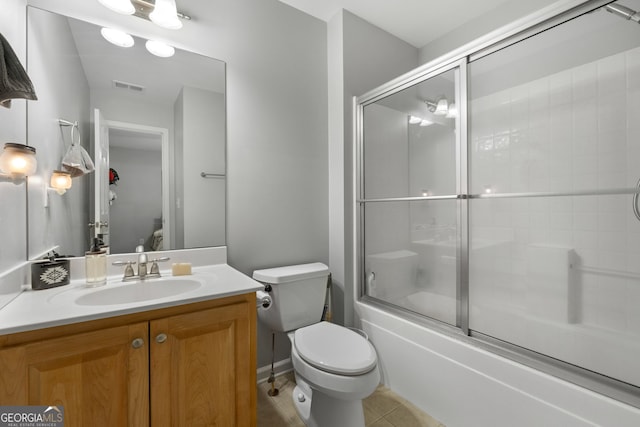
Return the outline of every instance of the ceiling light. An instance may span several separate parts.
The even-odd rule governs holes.
[[[101,33],[104,38],[111,43],[117,46],[122,47],[130,47],[134,45],[134,40],[132,36],[120,30],[105,27],[101,29]]]
[[[174,55],[175,49],[171,46],[159,41],[155,40],[148,40],[145,45],[147,50],[154,55],[161,57],[170,57]]]
[[[182,23],[177,15],[177,10],[175,0],[156,0],[154,9],[149,15],[149,19],[153,22],[162,27],[170,29],[179,29],[182,27]]]
[[[98,0],[102,5],[118,13],[129,15],[134,14],[135,8],[130,0]]]

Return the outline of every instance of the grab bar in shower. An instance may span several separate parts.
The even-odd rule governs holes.
[[[640,279],[640,273],[637,273],[620,270],[601,268],[592,267],[584,266],[575,266],[571,265],[570,268],[576,271],[580,271],[586,273],[601,275],[612,276],[635,279]]]

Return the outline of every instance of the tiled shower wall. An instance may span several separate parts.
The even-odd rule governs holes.
[[[576,351],[584,351],[600,342],[600,337],[611,333],[614,347],[620,345],[621,350],[637,340],[640,326],[640,222],[632,212],[632,195],[571,196],[506,198],[473,200],[471,204],[471,318],[471,327],[505,339],[519,341],[539,319],[569,324],[585,328],[597,338],[585,348],[574,346]],[[470,101],[471,193],[577,193],[636,187],[640,174],[640,50],[636,48]],[[607,363],[605,355],[592,354],[593,367]],[[540,338],[540,350],[562,342],[558,341]],[[488,305],[505,315],[495,316],[485,311]],[[510,321],[520,316],[532,316],[520,324]],[[477,242],[489,243],[488,247],[473,249]]]

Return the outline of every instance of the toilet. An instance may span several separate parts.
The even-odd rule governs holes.
[[[253,278],[265,285],[265,290],[271,295],[272,303],[268,309],[258,311],[258,318],[274,331],[286,332],[292,344],[291,356],[296,382],[292,397],[296,411],[307,427],[332,427],[336,426],[365,427],[362,400],[374,392],[380,380],[376,351],[364,333],[328,322],[322,321],[329,270],[323,263],[309,263],[254,271]]]

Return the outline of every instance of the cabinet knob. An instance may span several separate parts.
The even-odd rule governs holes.
[[[163,333],[156,335],[156,342],[159,343],[164,343],[167,339],[167,335]]]
[[[137,349],[143,346],[144,344],[144,340],[141,338],[137,338],[132,341],[132,347],[136,349]]]

